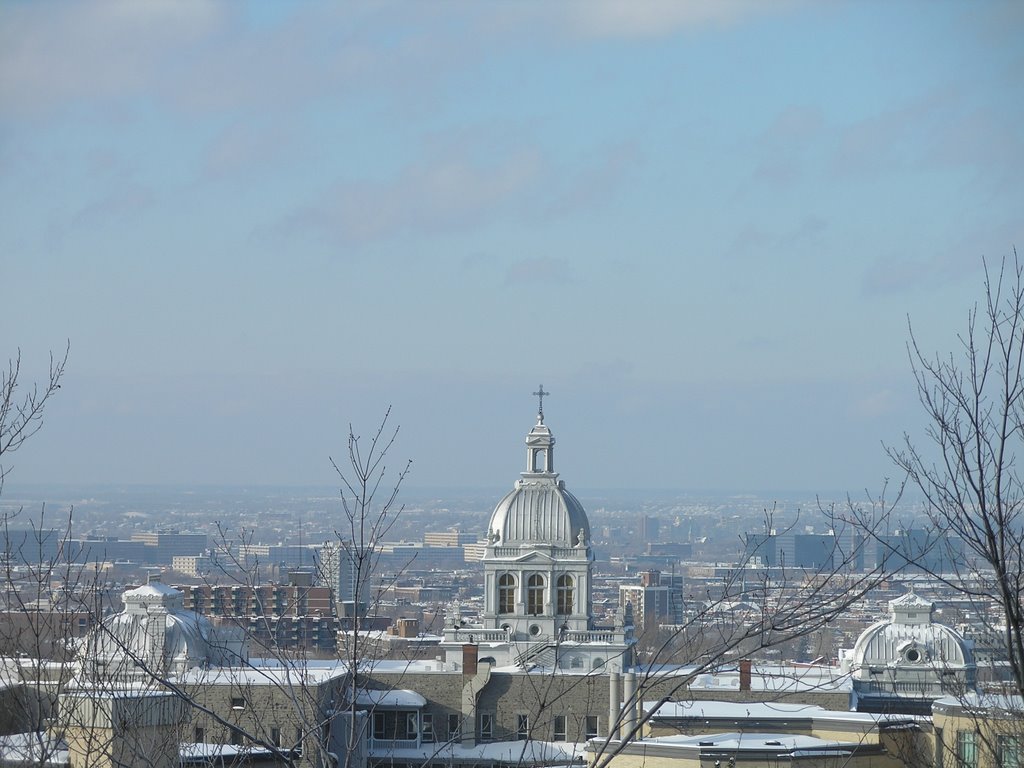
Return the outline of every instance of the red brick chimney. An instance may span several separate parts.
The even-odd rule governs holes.
[[[742,691],[751,691],[752,675],[752,661],[749,659],[743,659],[739,661],[739,689]]]
[[[478,646],[474,644],[463,644],[463,672],[465,676],[476,676],[478,669]]]

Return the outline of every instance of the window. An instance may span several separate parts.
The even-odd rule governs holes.
[[[604,660],[600,657],[593,658],[592,667],[594,670],[601,669],[605,664]]]
[[[422,721],[421,742],[426,743],[435,743],[435,738],[433,724],[433,715],[429,713],[425,713],[421,715]]]
[[[245,708],[245,699],[241,697],[233,697],[231,700],[231,705],[232,709],[236,710],[240,710]]]
[[[598,715],[586,715],[584,722],[584,735],[586,739],[592,739],[597,737],[598,733]]]
[[[544,601],[544,577],[539,574],[533,574],[528,578],[527,595],[527,615],[540,615],[543,613]]]
[[[1024,768],[1024,750],[1019,736],[1002,735],[998,737],[998,763],[1001,768]]]
[[[281,733],[280,728],[272,727],[270,733],[270,741],[273,746],[277,747],[281,747]]]
[[[461,739],[461,715],[457,714],[448,714],[448,737],[450,741],[457,741]]]
[[[239,729],[232,727],[230,730],[230,744],[238,746],[243,745],[243,734]]]
[[[553,741],[559,742],[566,740],[566,715],[555,715],[553,719]]]
[[[944,757],[945,749],[943,741],[943,729],[938,727],[934,729],[935,743],[933,764],[935,768],[944,768]]]
[[[197,726],[194,730],[194,743],[205,743],[205,731],[203,727]]]
[[[533,452],[532,472],[543,472],[547,471],[547,452],[543,449],[538,449]]]
[[[572,576],[565,574],[558,577],[557,588],[557,611],[558,615],[572,615],[574,606],[574,585]]]
[[[487,741],[493,739],[493,714],[489,713],[480,713],[480,739],[483,741]]]
[[[417,712],[401,711],[388,711],[377,711],[373,713],[373,738],[380,740],[415,740],[417,736],[417,729],[418,719]]]
[[[510,614],[515,612],[515,605],[516,579],[512,574],[502,574],[499,579],[498,600],[498,613],[505,614]]]
[[[529,737],[529,716],[526,714],[517,714],[517,740],[527,740]]]
[[[582,669],[584,665],[582,658],[578,656],[571,657],[570,667],[573,669]]]
[[[960,768],[977,768],[977,757],[976,734],[972,731],[962,730],[957,732],[957,759]]]

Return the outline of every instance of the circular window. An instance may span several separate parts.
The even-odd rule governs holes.
[[[910,648],[905,652],[905,656],[906,660],[912,663],[920,662],[921,658],[921,654],[919,650],[915,648]]]
[[[535,624],[530,626],[529,630],[530,636],[536,636],[540,634],[540,627]]]
[[[511,627],[509,624],[505,623],[506,624],[502,624],[500,628],[507,633],[511,632]]]

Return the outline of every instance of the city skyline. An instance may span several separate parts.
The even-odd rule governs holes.
[[[9,357],[21,350],[26,381],[42,377],[48,352],[72,344],[67,374],[40,432],[13,458],[9,484],[336,485],[328,457],[343,460],[348,423],[368,436],[388,408],[401,429],[392,464],[413,460],[410,487],[504,488],[523,467],[538,383],[551,392],[544,414],[558,442],[558,469],[570,488],[876,490],[895,473],[881,448],[906,432],[925,439],[905,347],[909,316],[924,350],[950,353],[982,288],[982,256],[996,266],[1020,244],[1024,170],[1021,11],[1015,3],[619,3],[599,1],[543,4],[253,4],[97,2],[5,5],[0,11],[0,269],[5,287],[0,349]]]

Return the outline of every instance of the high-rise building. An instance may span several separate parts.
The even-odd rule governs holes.
[[[476,534],[466,533],[453,528],[447,531],[439,532],[424,532],[423,541],[424,546],[437,547],[454,547],[474,543],[477,539]]]
[[[647,629],[656,627],[658,623],[677,624],[683,621],[681,595],[673,583],[676,577],[666,577],[663,584],[662,574],[654,569],[640,574],[639,584],[619,586],[619,607],[625,611],[627,604],[631,607],[635,627]]]
[[[646,515],[641,518],[641,538],[644,543],[658,542],[660,529],[660,520],[656,517]]]
[[[331,593],[337,615],[343,618],[365,615],[369,604],[371,557],[364,553],[356,552],[350,543],[336,541],[324,543],[320,550],[319,569],[322,581],[331,588]],[[365,554],[361,559],[360,554]]]
[[[167,529],[154,532],[133,533],[130,540],[144,543],[147,548],[148,562],[160,564],[170,564],[175,556],[204,554],[208,547],[208,538],[206,534],[196,533],[183,533],[173,529]]]

